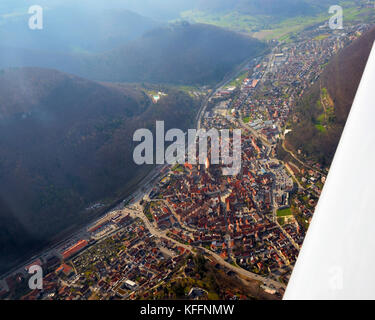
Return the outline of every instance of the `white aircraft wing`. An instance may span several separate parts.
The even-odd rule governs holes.
[[[334,159],[310,226],[283,299],[375,299],[375,44],[374,44]]]

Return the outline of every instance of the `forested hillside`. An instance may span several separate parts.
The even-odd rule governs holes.
[[[320,162],[325,165],[330,165],[332,160],[344,127],[358,87],[370,52],[375,40],[375,28],[365,34],[348,47],[342,50],[339,55],[332,59],[332,60],[326,68],[320,79],[310,91],[306,93],[299,105],[296,114],[298,121],[293,123],[292,132],[287,135],[287,143],[295,150],[299,149],[308,157]],[[331,110],[326,118],[324,108]]]
[[[172,127],[186,129],[192,125],[198,102],[183,92],[165,88],[167,95],[162,98],[158,104],[153,104],[145,92],[133,86],[97,83],[56,71],[32,68],[4,70],[0,74],[0,221],[0,272],[18,256],[25,252],[24,243],[35,248],[46,243],[60,232],[72,226],[76,226],[94,216],[92,211],[83,210],[91,204],[99,202],[107,204],[124,197],[137,182],[151,168],[141,167],[134,164],[133,157],[134,143],[132,139],[135,130],[142,128],[154,128],[156,120],[165,120],[166,128]]]
[[[146,33],[140,38],[118,48],[101,54],[73,53],[65,53],[51,54],[42,50],[12,49],[4,47],[0,50],[0,67],[15,67],[32,66],[56,69],[99,81],[143,82],[183,84],[206,84],[217,83],[231,70],[246,59],[257,56],[266,49],[266,45],[258,40],[213,26],[201,24],[178,23],[163,27],[157,28]]]

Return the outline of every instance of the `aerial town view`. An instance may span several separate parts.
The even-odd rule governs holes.
[[[80,197],[85,217],[91,214],[90,219],[80,220],[76,228],[45,244],[42,250],[32,249],[32,256],[24,255],[11,266],[3,269],[0,279],[0,299],[21,300],[281,300],[286,290],[329,172],[332,159],[327,160],[326,155],[314,157],[312,149],[295,143],[299,123],[309,117],[307,109],[301,109],[301,102],[315,87],[319,109],[312,127],[316,132],[314,137],[328,135],[335,127],[337,98],[326,85],[327,67],[342,52],[351,48],[367,34],[374,34],[372,21],[353,19],[345,22],[343,28],[332,29],[328,18],[284,34],[262,39],[267,46],[244,57],[232,71],[217,75],[210,84],[178,85],[171,89],[160,80],[161,85],[149,84],[141,78],[129,81],[140,92],[138,96],[129,93],[128,101],[150,100],[150,108],[157,110],[175,101],[195,101],[195,109],[179,116],[191,119],[190,128],[204,130],[241,129],[241,167],[237,175],[222,175],[223,164],[214,163],[210,147],[204,163],[189,163],[188,159],[172,164],[157,164],[148,169],[126,195],[115,202],[90,198],[89,205]],[[121,125],[112,121],[109,127],[103,122],[94,123],[95,110],[86,121],[101,132],[94,135],[89,132],[91,127],[84,128],[72,127],[64,139],[59,140],[64,149],[78,133],[85,135],[72,147],[87,153],[94,147],[94,139],[102,139],[100,143],[108,144],[108,132],[114,133]],[[64,199],[76,197],[60,187],[51,175],[48,192],[40,198],[41,207],[50,205],[55,190],[62,190]],[[29,286],[35,267],[43,271],[42,288]],[[139,103],[139,114],[127,112],[127,118],[148,126],[142,116],[146,107]],[[105,88],[112,93],[121,88],[123,96],[131,90],[120,85],[120,79],[115,79],[113,84]],[[100,174],[99,191],[111,188],[104,169]],[[356,1],[362,13],[372,9],[374,3],[370,1]],[[80,191],[84,181],[67,174],[68,180]],[[67,169],[59,158],[66,149],[51,156],[48,161],[57,161],[63,170]],[[8,158],[0,153],[0,176],[5,165]],[[89,103],[107,96],[107,90],[90,98]],[[77,156],[66,161],[81,166],[81,158]],[[17,175],[22,176],[24,162],[20,160]],[[0,121],[5,119],[6,111],[0,108]],[[110,167],[117,168],[117,160],[111,160]],[[66,84],[63,90],[70,90],[68,80],[63,80]],[[96,166],[90,163],[87,170],[96,170]],[[31,110],[24,123],[34,116]],[[111,81],[105,78],[100,79],[93,75],[94,80]],[[104,157],[95,157],[101,165]],[[33,183],[39,184],[39,172]],[[174,90],[181,90],[182,99]],[[123,176],[119,170],[119,185]],[[253,37],[262,32],[254,30]],[[195,12],[203,20],[204,14]],[[88,184],[97,183],[90,178]],[[60,76],[52,75],[51,80]]]

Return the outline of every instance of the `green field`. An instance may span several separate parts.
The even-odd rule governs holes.
[[[278,210],[277,212],[277,216],[280,217],[282,217],[291,216],[292,214],[291,208],[287,208],[287,209]]]
[[[320,41],[328,38],[330,36],[327,34],[322,34],[324,35],[320,35],[314,38],[314,40]]]
[[[216,13],[211,13],[202,11],[194,10],[190,10],[181,13],[181,17],[186,20],[192,21],[198,23],[205,23],[234,30],[236,31],[249,33],[254,32],[261,29],[265,25],[264,21],[269,20],[269,17],[257,16],[245,15],[238,12]]]
[[[321,97],[320,101],[317,102],[317,107],[322,113],[317,117],[315,125],[316,129],[323,133],[325,133],[334,120],[335,116],[334,104],[332,99],[329,94],[326,88],[322,88],[321,93]]]
[[[246,79],[248,76],[248,71],[245,71],[238,76],[240,77],[238,77],[228,84],[228,86],[235,86],[237,87],[241,86],[242,83],[244,79]]]
[[[176,164],[172,169],[172,171],[183,172],[184,170],[184,169],[180,164]]]
[[[248,33],[256,38],[263,40],[268,40],[277,39],[280,41],[287,42],[291,41],[291,37],[295,34],[310,26],[328,21],[332,15],[327,12],[322,12],[319,14],[308,16],[299,16],[291,18],[270,16],[242,14],[236,11],[231,11],[216,13],[194,10],[181,12],[182,19],[198,23],[206,23],[244,33]],[[360,9],[354,1],[338,1],[337,4],[343,6],[344,10],[344,23],[351,23],[355,21],[369,23],[375,19],[375,10],[370,8]],[[320,36],[314,40],[323,40],[325,36]]]
[[[323,133],[325,133],[327,130],[324,126],[320,124],[316,124],[315,126],[317,130]]]
[[[329,19],[329,13],[315,16],[298,17],[286,19],[275,19],[274,17],[257,15],[258,16],[245,15],[238,12],[219,13],[215,14],[203,12],[202,11],[190,10],[182,13],[181,18],[198,23],[206,23],[240,32],[248,33],[257,38],[265,40],[278,39],[285,37],[285,41],[289,33],[298,32],[313,24],[320,23]],[[355,12],[351,12],[351,16],[353,16]]]

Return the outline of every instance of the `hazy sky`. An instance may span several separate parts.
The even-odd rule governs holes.
[[[70,7],[75,9],[82,8],[86,10],[124,9],[135,11],[143,15],[161,19],[170,19],[177,18],[179,12],[193,8],[195,3],[199,0],[1,0],[0,7],[0,14],[2,15],[17,12],[35,4],[40,5],[46,8],[58,8],[59,6]]]

